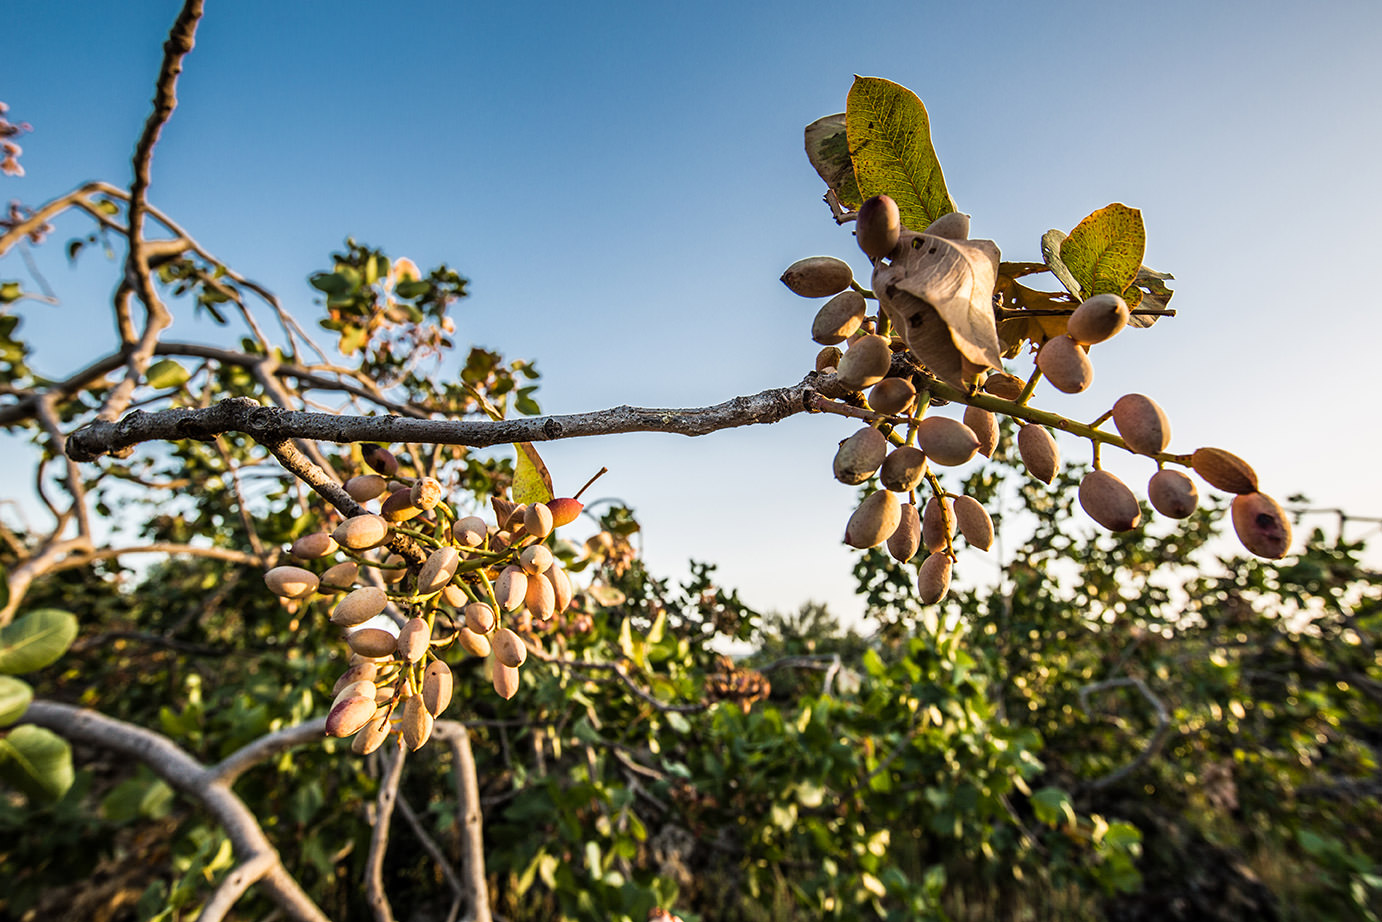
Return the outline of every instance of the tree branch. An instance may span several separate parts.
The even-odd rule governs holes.
[[[269,898],[292,919],[302,922],[328,922],[327,918],[287,871],[254,815],[230,788],[231,778],[218,776],[163,735],[92,711],[48,701],[34,700],[19,721],[45,727],[70,740],[87,744],[142,762],[178,792],[207,810],[226,831],[241,865],[232,873],[233,883],[223,883],[211,902],[224,910],[227,900],[239,895],[252,883],[258,883]]]
[[[660,432],[696,436],[741,426],[773,423],[805,411],[818,386],[841,391],[833,379],[812,374],[795,386],[771,389],[701,408],[659,409],[622,406],[596,412],[495,421],[416,419],[393,416],[351,417],[264,407],[249,398],[232,398],[203,409],[174,409],[151,413],[136,411],[117,422],[96,421],[69,435],[67,452],[77,461],[91,461],[103,454],[118,453],[144,441],[209,440],[223,433],[241,432],[263,443],[293,438],[340,443],[365,442],[396,443],[411,441],[477,447],[527,441],[544,441],[633,432]]]
[[[1144,749],[1130,762],[1106,775],[1088,782],[1083,786],[1091,790],[1100,790],[1117,782],[1146,763],[1160,751],[1171,729],[1171,718],[1164,705],[1140,677],[1124,677],[1090,684],[1082,687],[1079,692],[1082,707],[1088,710],[1088,698],[1091,693],[1111,688],[1134,686],[1152,706],[1157,718],[1157,727]]]

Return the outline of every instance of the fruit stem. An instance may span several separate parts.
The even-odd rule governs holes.
[[[1025,406],[1031,398],[1037,384],[1042,379],[1042,372],[1040,367],[1036,367],[1024,386],[1021,392],[1014,402],[1017,406]]]
[[[603,467],[585,483],[576,493],[572,498],[578,500],[581,495],[601,476],[608,472],[608,467]]]
[[[1113,416],[1113,411],[1111,408],[1088,425],[1092,429],[1097,429],[1101,424],[1109,419]]]

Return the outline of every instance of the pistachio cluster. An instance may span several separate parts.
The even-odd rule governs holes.
[[[1129,324],[1131,310],[1122,296],[1105,292],[1080,301],[1059,324],[1039,324],[1042,334],[1033,340],[1034,368],[1026,380],[1002,369],[997,349],[995,282],[1001,265],[992,241],[969,241],[969,217],[952,211],[917,234],[901,224],[896,204],[885,195],[866,200],[856,214],[856,240],[873,265],[872,291],[859,286],[847,262],[826,255],[796,261],[781,277],[789,289],[806,298],[828,298],[812,322],[812,339],[822,346],[814,367],[851,391],[840,410],[865,417],[867,424],[840,443],[833,462],[835,479],[850,485],[863,485],[876,476],[881,488],[867,495],[849,519],[843,540],[857,549],[885,546],[898,562],[911,562],[924,546],[928,554],[918,563],[917,593],[927,605],[941,600],[948,592],[957,536],[985,551],[993,544],[993,522],[977,500],[945,491],[934,469],[966,464],[979,454],[991,458],[999,443],[999,412],[1018,424],[1017,450],[1029,475],[1049,485],[1061,468],[1060,451],[1048,425],[1090,439],[1095,467],[1079,484],[1079,503],[1092,520],[1108,530],[1123,531],[1139,525],[1142,511],[1136,495],[1115,475],[1101,468],[1099,450],[1106,443],[1156,461],[1146,492],[1151,505],[1164,516],[1184,519],[1197,509],[1199,498],[1194,480],[1167,464],[1186,466],[1212,487],[1233,493],[1232,521],[1243,546],[1260,557],[1281,558],[1289,550],[1291,530],[1286,514],[1274,500],[1258,491],[1257,476],[1245,461],[1219,448],[1202,448],[1188,455],[1169,454],[1170,424],[1163,410],[1145,394],[1127,394],[1088,426],[1028,405],[1042,378],[1064,394],[1085,391],[1094,380],[1089,348],[1112,338]],[[927,413],[956,399],[965,405],[961,419]],[[924,481],[931,495],[919,512],[917,492]],[[1117,434],[1099,430],[1110,419]]]
[[[478,515],[459,516],[445,500],[443,486],[433,478],[401,476],[396,456],[382,447],[366,445],[363,455],[373,472],[350,478],[344,488],[360,504],[378,503],[378,510],[346,519],[331,531],[305,535],[293,543],[290,554],[304,563],[346,557],[318,573],[302,565],[273,567],[264,577],[269,590],[286,599],[305,599],[316,593],[344,593],[330,613],[331,622],[343,628],[351,654],[349,666],[336,683],[325,729],[329,736],[351,737],[354,751],[372,753],[395,731],[411,750],[424,744],[452,697],[453,675],[439,655],[453,645],[485,661],[495,691],[506,700],[515,694],[534,630],[545,629],[573,603],[574,584],[547,542],[556,528],[574,521],[583,507],[577,496],[523,505],[492,497],[493,524]],[[429,550],[423,563],[411,566],[384,547],[399,534]],[[361,579],[372,571],[388,589]],[[383,617],[392,604],[398,618]]]

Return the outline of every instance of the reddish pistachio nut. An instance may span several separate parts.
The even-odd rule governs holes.
[[[347,636],[347,642],[353,651],[363,656],[375,658],[391,656],[396,650],[397,638],[392,632],[379,628],[362,628],[354,631]]]
[[[899,524],[887,540],[886,545],[890,554],[899,562],[905,563],[911,560],[919,549],[921,542],[921,531],[920,516],[915,505],[909,502],[901,507]]]
[[[371,514],[365,514],[348,518],[333,531],[333,537],[341,546],[353,550],[366,550],[383,544],[389,537],[389,525],[383,517]]]
[[[878,195],[868,199],[861,204],[856,217],[856,239],[862,251],[872,259],[877,260],[888,256],[895,248],[900,238],[901,226],[900,211],[895,201],[887,195]]]
[[[1179,519],[1186,518],[1194,512],[1198,504],[1198,491],[1192,479],[1182,472],[1169,469],[1163,469],[1156,472],[1148,482],[1148,498],[1151,504],[1158,512],[1169,517]]]
[[[442,485],[435,479],[428,477],[422,477],[413,483],[410,490],[410,500],[413,505],[425,511],[433,509],[443,499],[444,493]]]
[[[929,552],[935,553],[945,550],[954,530],[953,510],[949,498],[932,496],[927,502],[922,513],[922,542]]]
[[[453,675],[447,664],[439,660],[433,660],[424,671],[421,695],[426,708],[433,717],[439,716],[448,706],[453,694],[454,680]]]
[[[389,736],[392,730],[388,713],[386,712],[369,720],[353,737],[351,747],[356,754],[367,755],[377,750]]]
[[[850,390],[859,390],[873,385],[884,379],[891,367],[891,352],[889,340],[885,337],[875,334],[867,334],[854,341],[840,362],[837,373],[838,380]]]
[[[375,700],[372,695],[347,698],[334,704],[327,716],[325,726],[326,735],[341,738],[352,735],[362,728],[375,716],[376,708]]]
[[[962,464],[973,458],[980,446],[980,439],[965,423],[946,417],[934,416],[923,419],[916,427],[916,443],[933,463],[945,466],[953,466]]]
[[[318,577],[309,570],[292,566],[279,566],[271,569],[265,573],[264,579],[267,586],[272,593],[281,597],[291,599],[300,599],[312,594],[319,585]]]
[[[388,450],[377,444],[367,443],[361,446],[361,452],[364,462],[377,473],[391,478],[398,472],[399,464],[396,457]]]
[[[453,540],[466,547],[477,547],[483,544],[488,533],[488,527],[485,521],[477,516],[468,516],[457,520],[452,526],[451,533]]]
[[[841,442],[833,461],[834,476],[840,482],[851,485],[862,484],[879,468],[887,455],[888,445],[887,439],[878,429],[866,426]]]
[[[451,581],[460,563],[459,552],[451,545],[445,545],[431,552],[420,570],[418,578],[417,594],[421,596],[430,595],[439,591]]]
[[[496,621],[494,611],[489,605],[482,602],[474,602],[465,606],[463,613],[466,626],[478,634],[488,634],[494,627]]]
[[[561,497],[553,500],[547,504],[548,508],[552,515],[552,522],[553,528],[558,528],[575,521],[579,517],[584,505],[577,499],[570,497]]]
[[[969,239],[970,223],[970,216],[959,212],[951,212],[939,217],[924,228],[922,234],[956,240],[965,240]]]
[[[531,545],[522,551],[519,558],[519,562],[524,571],[530,575],[538,575],[544,572],[552,565],[554,558],[550,549],[544,545]]]
[[[836,346],[827,346],[818,352],[815,361],[815,371],[820,372],[837,369],[843,356],[843,351]]]
[[[565,612],[570,605],[574,595],[574,590],[569,577],[558,562],[554,562],[552,566],[544,573],[545,578],[551,583],[554,595],[555,610],[559,613]]]
[[[302,559],[316,559],[335,553],[338,547],[331,535],[324,532],[319,532],[301,536],[293,542],[290,551],[292,556]]]
[[[1255,555],[1269,559],[1279,559],[1287,555],[1291,541],[1291,526],[1281,506],[1272,498],[1259,492],[1237,494],[1231,504],[1231,518],[1236,532],[1245,548]]]
[[[513,667],[521,666],[526,659],[527,651],[525,646],[516,633],[508,628],[500,628],[494,633],[491,643],[495,658],[501,664]]]
[[[1221,449],[1213,448],[1199,448],[1192,454],[1191,465],[1197,474],[1212,486],[1225,491],[1240,494],[1257,492],[1257,476],[1251,466],[1239,457]]]
[[[396,584],[402,581],[407,574],[405,562],[401,556],[394,554],[389,554],[377,569],[381,576],[387,583]]]
[[[883,543],[896,529],[900,521],[901,511],[897,495],[887,490],[879,490],[866,497],[849,519],[843,541],[851,546],[860,549],[871,548]]]
[[[343,688],[355,682],[362,681],[374,682],[378,674],[378,664],[373,662],[365,662],[351,666],[342,674],[333,687],[332,692],[333,698],[339,694]]]
[[[869,406],[877,412],[887,415],[903,415],[914,405],[916,398],[915,386],[909,379],[897,377],[887,377],[873,386],[868,397]]]
[[[542,620],[549,619],[556,609],[555,591],[550,581],[541,573],[529,574],[525,596],[525,606],[528,612],[535,618]]]
[[[460,587],[453,583],[449,583],[441,589],[441,595],[442,601],[447,605],[456,609],[462,609],[469,601],[468,597]]]
[[[357,564],[353,561],[347,561],[330,567],[320,577],[320,588],[324,590],[333,590],[337,591],[350,589],[358,579],[359,569]]]
[[[1053,436],[1042,426],[1035,424],[1026,424],[1020,429],[1017,437],[1019,455],[1030,476],[1050,485],[1059,469],[1060,463],[1059,449]]]
[[[421,515],[424,510],[412,503],[410,488],[403,488],[393,492],[386,498],[381,506],[381,514],[386,521],[392,523],[401,523]]]
[[[812,339],[822,345],[834,345],[845,341],[858,330],[864,319],[867,309],[865,298],[858,292],[851,289],[838,294],[821,307],[813,321],[812,330]]]
[[[971,429],[979,440],[978,453],[991,458],[998,444],[999,434],[998,422],[995,414],[988,410],[973,406],[967,406],[963,418],[963,423]]]
[[[799,260],[788,267],[780,279],[790,290],[801,296],[811,298],[827,297],[838,293],[848,288],[853,280],[852,271],[847,263],[837,258],[828,256],[816,256]]]
[[[1117,400],[1112,409],[1112,417],[1117,430],[1130,448],[1137,452],[1154,455],[1166,449],[1170,441],[1170,425],[1165,413],[1154,401],[1142,394],[1127,394]]]
[[[970,545],[985,551],[991,548],[994,538],[994,530],[992,521],[987,512],[979,502],[970,496],[960,496],[954,500],[954,515],[960,531]]]
[[[360,679],[343,686],[333,697],[333,706],[350,697],[364,697],[372,699],[378,699],[378,690],[373,680]]]
[[[1085,349],[1068,336],[1058,336],[1049,340],[1041,346],[1036,361],[1044,376],[1059,390],[1065,393],[1078,393],[1088,388],[1093,381],[1093,368]]]
[[[519,687],[520,675],[518,668],[509,666],[496,661],[493,668],[492,683],[496,693],[506,700],[511,699]]]
[[[984,391],[996,397],[1006,400],[1017,400],[1026,384],[1021,378],[1006,372],[998,372],[989,375],[985,380],[983,386]]]
[[[1081,303],[1070,316],[1067,323],[1067,333],[1075,341],[1085,345],[1101,343],[1113,337],[1126,326],[1130,316],[1129,308],[1123,298],[1115,294],[1108,293],[1094,296]]]
[[[919,597],[924,604],[933,604],[942,600],[948,592],[951,577],[952,565],[951,557],[942,552],[930,553],[919,568],[917,582]]]
[[[400,630],[396,643],[398,656],[409,663],[418,662],[426,655],[430,642],[430,627],[426,620],[420,617],[413,617],[406,622]]]
[[[525,532],[539,540],[544,538],[551,533],[554,527],[554,518],[550,508],[547,504],[540,502],[531,503],[525,510],[523,519]]]
[[[330,619],[334,624],[349,627],[361,624],[382,613],[387,605],[387,596],[380,588],[367,586],[355,590],[347,594],[333,609]]]
[[[1107,471],[1095,470],[1085,475],[1080,484],[1078,495],[1081,506],[1097,523],[1111,531],[1119,532],[1132,529],[1139,523],[1141,511],[1135,495],[1120,479]]]
[[[421,695],[414,694],[404,701],[403,714],[400,724],[400,730],[405,743],[411,750],[417,750],[427,741],[433,729],[434,719],[426,707]]]
[[[367,502],[383,494],[386,490],[388,482],[386,478],[377,474],[366,474],[350,478],[344,485],[346,491],[352,498],[361,503]]]
[[[503,569],[496,580],[493,587],[496,601],[502,610],[507,612],[516,610],[522,605],[527,591],[528,576],[520,566],[509,565]]]
[[[913,446],[900,446],[892,451],[884,460],[880,470],[880,483],[887,489],[895,492],[904,493],[914,489],[920,482],[926,472],[926,458],[924,452]]]
[[[472,655],[482,658],[488,657],[491,652],[491,645],[487,637],[482,634],[474,632],[468,627],[464,627],[458,633],[457,641],[462,648]]]

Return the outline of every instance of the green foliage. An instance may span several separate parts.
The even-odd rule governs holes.
[[[941,216],[957,210],[946,188],[942,171],[930,138],[929,117],[920,99],[906,87],[878,78],[856,77],[848,96],[846,116],[849,150],[861,199],[883,194],[889,195],[897,203],[903,225],[919,231]]]

